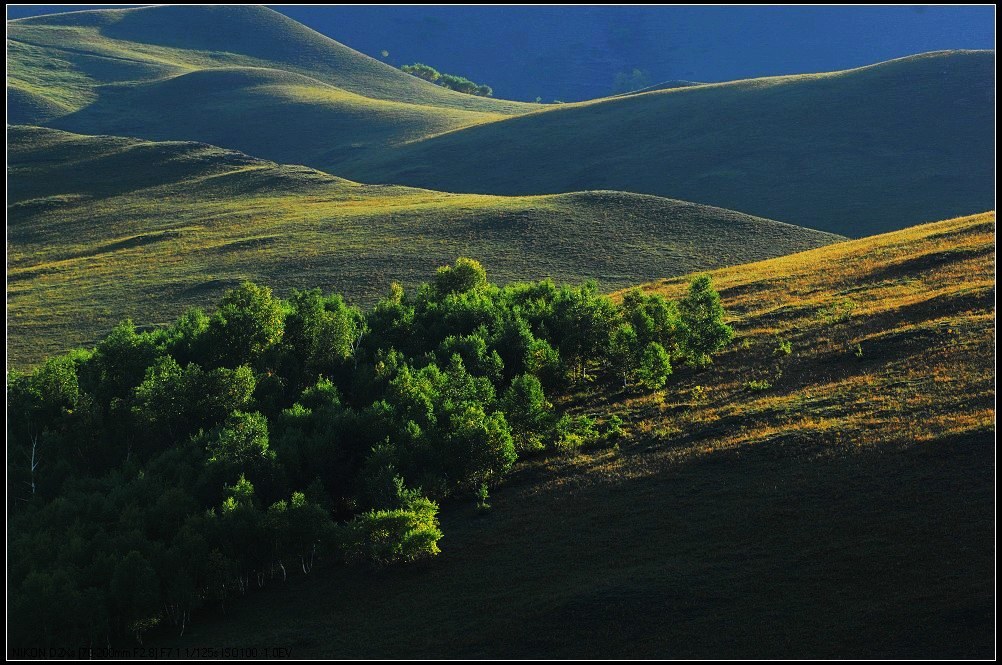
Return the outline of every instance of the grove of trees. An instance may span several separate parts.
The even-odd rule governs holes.
[[[266,287],[246,283],[226,293],[213,314],[194,308],[166,327],[140,332],[125,320],[94,347],[51,358],[28,373],[8,373],[8,557],[9,645],[99,645],[136,638],[157,625],[182,632],[199,607],[225,605],[250,589],[311,572],[315,565],[385,565],[433,556],[439,552],[438,502],[448,498],[486,500],[488,489],[502,480],[520,456],[565,448],[618,429],[622,421],[605,423],[555,412],[551,399],[589,380],[653,390],[664,387],[675,367],[702,365],[731,338],[718,297],[707,277],[697,277],[681,301],[631,291],[618,305],[593,284],[560,287],[549,281],[493,286],[478,262],[462,258],[438,271],[430,282],[406,291],[397,284],[368,312],[320,290],[296,291],[280,300]]]
[[[430,66],[420,63],[402,66],[401,70],[414,76],[461,93],[487,97],[492,96],[493,92],[491,86],[476,83],[464,77],[440,72]]]

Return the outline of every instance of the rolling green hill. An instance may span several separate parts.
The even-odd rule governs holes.
[[[677,375],[662,394],[580,394],[574,407],[579,412],[624,418],[627,433],[618,446],[524,463],[506,486],[492,493],[493,512],[478,518],[470,505],[452,504],[443,511],[442,555],[418,565],[373,571],[320,568],[309,577],[253,593],[215,618],[203,617],[180,639],[163,635],[146,643],[180,650],[190,645],[285,648],[295,657],[808,658],[991,657],[993,647],[994,273],[994,212],[929,225],[712,273],[739,337],[709,370]],[[674,296],[685,288],[685,279],[672,279],[644,287]]]
[[[385,292],[393,280],[412,284],[459,255],[478,257],[500,282],[548,275],[558,280],[596,279],[606,291],[654,278],[770,257],[836,242],[840,237],[725,210],[659,197],[602,191],[531,197],[510,197],[451,194],[403,187],[359,184],[304,167],[281,165],[205,144],[84,136],[35,127],[8,127],[8,302],[10,359],[18,366],[95,339],[127,315],[142,324],[170,321],[190,305],[213,303],[222,291],[246,278],[273,285],[283,294],[295,287],[323,286],[368,303]]]
[[[377,148],[535,109],[537,105],[464,95],[436,86],[358,53],[264,7],[162,7],[74,12],[8,22],[8,110],[10,122],[51,125],[86,133],[142,136],[146,138],[198,140],[221,144],[274,159],[322,165],[367,148]]]
[[[991,207],[994,200],[993,141],[994,53],[989,51],[931,53],[842,72],[708,84],[586,102],[481,125],[365,155],[337,165],[338,174],[369,182],[392,182],[445,190],[503,194],[547,193],[583,189],[619,189],[693,200],[853,236],[861,236]]]
[[[259,7],[152,7],[67,13],[8,22],[8,98],[10,122],[49,126],[79,133],[135,136],[152,140],[196,140],[284,163],[303,164],[358,181],[403,184],[445,191],[509,195],[537,195],[589,190],[628,191],[695,201],[856,237],[990,207],[994,201],[993,144],[994,52],[984,51],[938,52],[843,72],[769,78],[657,90],[580,103],[542,106],[464,95],[425,82],[356,52],[273,11]]]
[[[81,88],[93,89],[109,83],[147,81],[199,70],[226,67],[252,67],[273,68],[299,74],[362,96],[391,101],[502,114],[521,113],[539,105],[478,97],[456,93],[409,75],[332,40],[264,6],[153,6],[133,9],[85,11],[46,15],[8,22],[8,40],[15,49],[11,83],[16,87],[38,87],[54,93],[59,87],[60,76],[76,77]],[[39,71],[47,58],[55,58],[57,65]]]

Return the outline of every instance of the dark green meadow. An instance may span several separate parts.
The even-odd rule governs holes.
[[[993,454],[990,433],[977,440],[942,442],[935,452],[866,452],[838,458],[806,459],[766,445],[761,451],[721,452],[652,473],[646,452],[653,442],[637,441],[619,452],[624,464],[642,468],[647,478],[596,477],[587,469],[612,453],[581,459],[560,472],[533,466],[516,474],[506,488],[493,494],[493,514],[480,518],[469,506],[448,506],[442,511],[443,554],[431,562],[379,572],[321,571],[316,577],[269,589],[195,628],[183,638],[162,637],[153,645],[183,649],[189,645],[283,647],[295,657],[360,658],[815,658],[987,657],[992,653],[993,593],[987,582],[993,571],[991,469],[983,461]]]

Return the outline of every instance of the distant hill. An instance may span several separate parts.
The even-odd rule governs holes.
[[[698,201],[852,236],[862,236],[992,207],[994,200],[994,55],[991,51],[931,53],[843,72],[709,84],[587,102],[471,127],[338,163],[339,174],[369,182],[393,182],[452,191],[513,194],[558,192],[580,189],[620,189]]]
[[[174,7],[63,13],[8,22],[8,103],[11,122],[49,126],[80,133],[135,136],[155,140],[197,140],[283,163],[303,164],[358,181],[403,184],[445,191],[498,194],[549,194],[588,190],[630,191],[695,201],[855,237],[990,207],[994,198],[993,146],[994,53],[989,51],[939,52],[836,73],[779,77],[665,89],[576,104],[536,105],[459,94],[426,82],[352,50],[264,7]]]
[[[385,293],[393,280],[412,284],[461,255],[480,258],[499,282],[548,276],[558,280],[596,279],[606,291],[653,278],[765,258],[840,241],[840,237],[717,208],[651,196],[604,191],[529,197],[480,196],[350,182],[306,167],[281,165],[209,145],[187,142],[150,142],[106,136],[84,136],[35,127],[8,127],[8,282],[9,354],[17,366],[95,339],[126,315],[143,324],[169,321],[188,306],[213,303],[223,290],[246,278],[273,285],[285,296],[293,287],[325,286],[367,303]]]
[[[317,165],[351,154],[536,109],[538,105],[483,98],[450,91],[407,74],[335,42],[268,8],[249,6],[162,6],[146,8],[71,12],[8,22],[8,119],[15,124],[47,124],[85,133],[141,136],[145,138],[199,140],[221,144],[270,158]]]
[[[993,6],[731,6],[724,9],[715,6],[479,5],[275,5],[274,9],[356,50],[396,66],[421,61],[492,85],[499,98],[529,100],[537,98],[577,101],[609,95],[617,75],[641,69],[654,81],[674,79],[722,81],[761,76],[838,70],[932,50],[964,48],[992,48],[995,40]],[[74,9],[63,5],[7,5],[7,17],[14,18]]]
[[[738,337],[704,372],[680,372],[662,393],[639,395],[584,390],[575,412],[623,419],[626,435],[614,446],[521,463],[511,480],[491,493],[493,512],[478,517],[466,502],[442,510],[442,555],[424,565],[372,571],[327,568],[304,579],[248,596],[221,615],[202,618],[190,635],[147,638],[150,645],[179,648],[188,643],[290,645],[292,657],[367,658],[988,658],[994,646],[994,494],[994,212],[914,228],[712,273]],[[643,289],[678,296],[688,280],[680,278],[649,284]]]
[[[298,73],[356,94],[377,99],[495,113],[525,112],[537,105],[484,98],[457,93],[429,83],[340,44],[264,6],[154,6],[131,9],[82,11],[33,17],[8,22],[8,39],[29,53],[16,52],[15,85],[49,85],[70,74],[81,88],[115,82],[149,80],[202,69],[236,66],[275,68]],[[55,58],[61,66],[47,73],[30,68],[42,54]]]

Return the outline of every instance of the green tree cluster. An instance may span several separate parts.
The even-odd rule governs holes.
[[[182,633],[199,607],[218,606],[271,581],[310,573],[316,563],[385,565],[433,556],[439,552],[438,502],[453,496],[486,503],[489,489],[503,479],[521,455],[572,448],[601,435],[594,419],[557,414],[550,399],[578,385],[607,377],[631,387],[662,389],[677,364],[701,365],[732,336],[709,278],[698,277],[680,302],[632,291],[618,305],[593,284],[558,286],[549,280],[496,286],[478,262],[463,258],[438,270],[431,281],[408,290],[396,285],[368,312],[320,290],[294,291],[283,301],[265,287],[245,283],[226,293],[212,315],[194,308],[169,326],[142,332],[126,320],[95,347],[49,359],[29,373],[8,375],[9,577],[12,644],[105,644],[167,625]]]
[[[400,70],[422,79],[461,93],[487,97],[492,96],[494,90],[489,86],[476,83],[464,77],[456,75],[441,73],[432,67],[421,63],[415,63],[411,65],[403,65]]]

